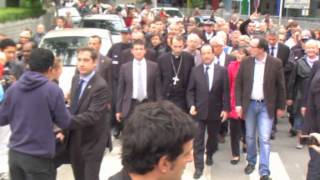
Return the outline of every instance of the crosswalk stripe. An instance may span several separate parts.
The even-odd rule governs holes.
[[[288,175],[284,165],[278,153],[274,152],[271,152],[270,155],[270,166],[269,164],[271,175],[270,173],[270,177],[274,180],[290,180],[289,175]],[[259,163],[257,163],[255,171],[250,175],[250,180],[256,180],[260,178],[258,167],[258,165]],[[259,162],[259,155],[257,161],[258,162]]]

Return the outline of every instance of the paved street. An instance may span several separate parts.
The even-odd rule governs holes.
[[[296,142],[296,138],[290,138],[288,133],[289,127],[287,120],[283,120],[279,122],[278,131],[276,138],[272,143],[272,150],[270,162],[271,162],[271,178],[274,180],[306,180],[307,163],[309,159],[308,152],[306,147],[302,150],[295,149]],[[229,163],[231,157],[230,142],[228,136],[226,143],[219,146],[219,150],[214,157],[214,166],[205,168],[204,175],[201,180],[248,180],[255,180],[259,179],[258,170],[257,172],[258,165],[254,173],[249,176],[245,175],[243,171],[246,164],[244,155],[242,155],[240,164],[234,166]],[[120,143],[118,140],[113,142],[115,147],[113,153],[107,153],[103,161],[100,176],[102,180],[106,180],[112,175],[121,169],[120,154]],[[58,169],[58,180],[72,180],[73,178],[70,166],[64,165]],[[191,162],[187,167],[183,176],[183,180],[191,180],[193,175],[194,168]]]

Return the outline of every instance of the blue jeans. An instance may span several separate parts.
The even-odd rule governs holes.
[[[258,131],[258,135],[260,148],[260,155],[259,172],[260,176],[266,175],[270,175],[269,165],[270,147],[270,139],[274,118],[271,118],[268,113],[266,103],[262,102],[251,101],[247,110],[246,115],[245,121],[246,127],[246,132],[247,154],[247,160],[249,164],[255,165],[257,160],[257,152],[256,141],[257,143],[256,135],[256,131]]]
[[[302,130],[302,128],[304,120],[303,116],[299,113],[297,113],[294,118],[294,129],[297,130]]]

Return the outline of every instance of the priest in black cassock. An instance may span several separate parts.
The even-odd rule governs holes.
[[[167,52],[162,55],[157,59],[160,69],[160,73],[162,85],[163,95],[164,99],[171,101],[183,110],[188,112],[186,100],[186,92],[191,72],[191,70],[194,66],[194,57],[188,53],[183,51],[185,43],[183,36],[173,36],[171,44],[171,52]]]

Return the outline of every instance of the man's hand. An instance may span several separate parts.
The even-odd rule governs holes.
[[[63,133],[62,132],[58,132],[56,135],[56,139],[57,139],[61,142],[63,142],[65,137]]]
[[[197,111],[195,106],[191,106],[190,110],[190,114],[193,116],[197,115],[198,112]]]
[[[304,117],[306,113],[306,109],[307,111],[306,107],[301,107],[301,110],[300,111],[302,116]]]
[[[237,114],[239,118],[242,118],[243,114],[242,107],[240,106],[236,106],[236,108],[235,109]]]
[[[289,99],[288,99],[286,103],[287,105],[288,106],[294,105],[293,104],[293,100]]]
[[[285,112],[285,111],[281,109],[277,109],[276,114],[278,119],[279,118],[280,118],[284,116]]]
[[[119,122],[121,122],[122,113],[116,113],[115,117],[116,115],[116,120]]]
[[[226,119],[227,121],[228,113],[227,111],[222,111],[220,115],[220,117],[223,119],[221,120],[223,123]]]
[[[259,19],[260,15],[258,12],[254,12],[254,13],[250,15],[249,19],[253,21],[254,20],[255,20]]]

